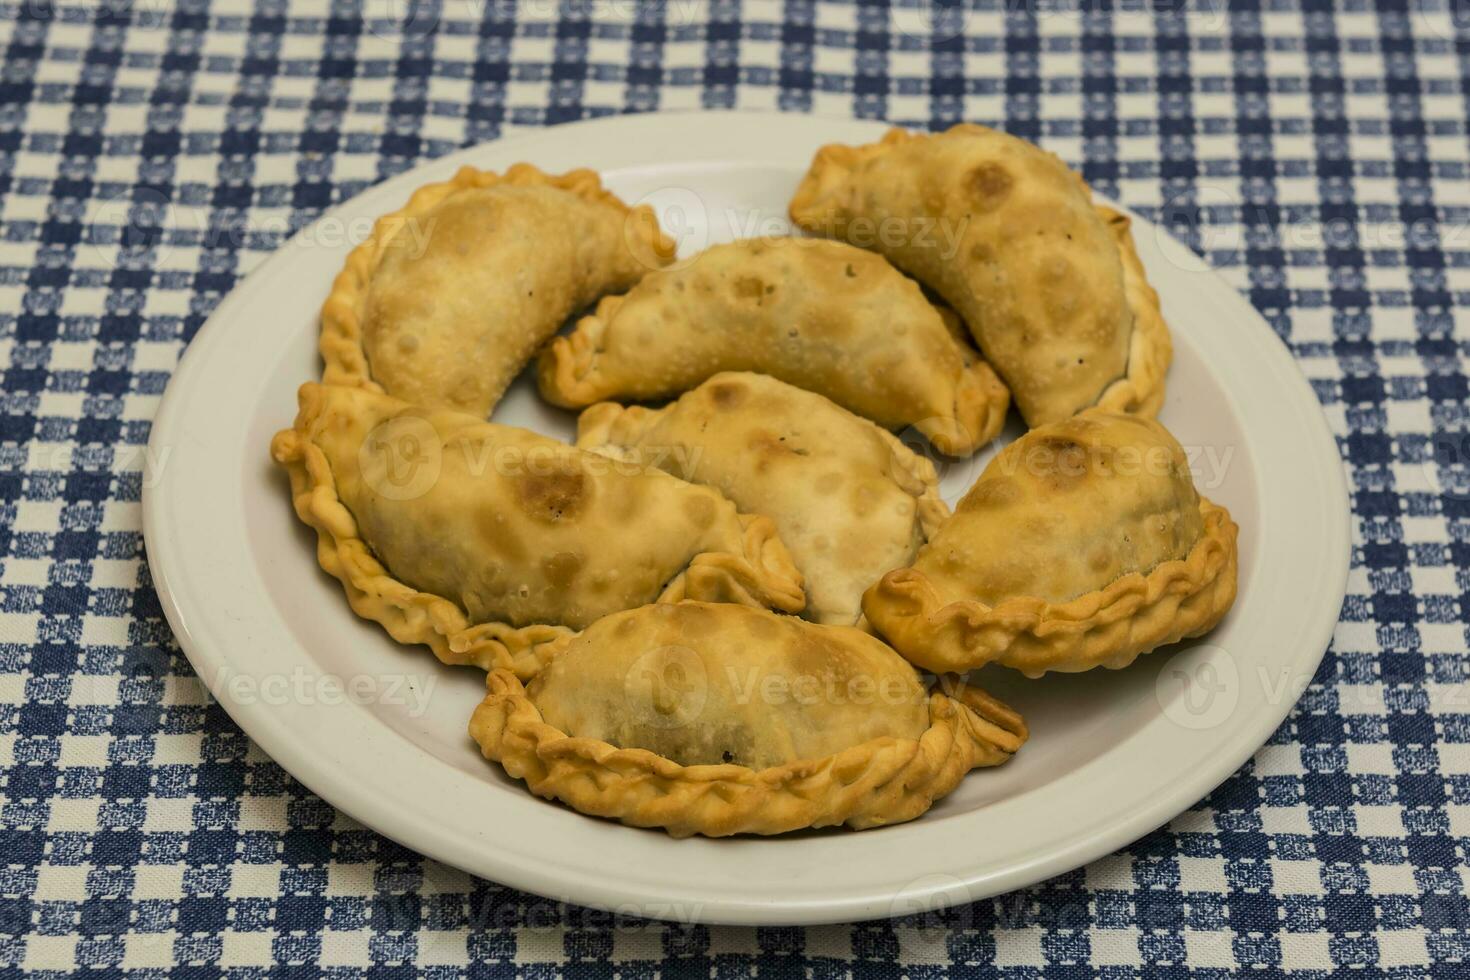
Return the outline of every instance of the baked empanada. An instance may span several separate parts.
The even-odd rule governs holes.
[[[805,605],[800,576],[768,518],[740,514],[718,491],[580,450],[525,430],[488,423],[463,413],[418,408],[364,388],[307,384],[300,389],[300,411],[294,428],[275,435],[271,454],[289,470],[297,515],[318,532],[318,558],[323,569],[340,579],[357,614],[380,623],[399,642],[428,644],[444,662],[535,669],[538,645],[558,635],[555,626],[579,629],[612,612],[652,602],[688,598],[766,604],[795,613]]]
[[[858,147],[831,145],[820,150],[790,204],[791,219],[803,229],[873,249],[934,290],[962,316],[983,352],[1008,386],[1019,410],[1030,427],[1058,421],[1090,406],[1153,416],[1162,404],[1164,376],[1173,352],[1157,301],[1134,251],[1125,215],[1093,205],[1088,186],[1056,157],[1019,138],[981,126],[960,124],[941,134],[917,135],[894,129],[878,143]]]
[[[797,238],[746,239],[710,248],[680,268],[652,274],[626,295],[609,297],[569,335],[557,338],[541,355],[538,371],[541,394],[555,404],[576,409],[600,400],[651,401],[674,397],[724,370],[759,371],[821,395],[891,430],[914,426],[945,454],[967,455],[994,437],[1003,424],[1010,396],[993,371],[962,338],[958,324],[949,324],[918,287],[880,256],[838,242]]]
[[[1141,654],[1213,628],[1232,605],[1236,592],[1238,530],[1226,510],[1197,494],[1182,447],[1155,421],[1091,409],[1068,420],[1037,428],[999,452],[910,567],[890,572],[864,595],[864,610],[871,624],[913,663],[934,671],[965,671],[994,660],[1035,677],[1045,672],[1125,667]]]
[[[487,679],[488,692],[468,726],[483,753],[540,796],[561,800],[582,812],[645,827],[662,827],[674,836],[776,833],[839,824],[861,829],[914,819],[952,790],[972,768],[1003,764],[1028,736],[1021,717],[985,693],[957,682],[928,694],[915,670],[878,639],[852,627],[823,626],[738,606],[682,602],[613,614],[548,649],[548,666],[525,686],[510,671],[494,670]]]
[[[451,181],[420,187],[403,208],[378,220],[370,237],[350,254],[322,310],[320,342],[326,384],[351,384],[370,379],[391,395],[425,407],[449,408],[485,418],[539,346],[569,317],[607,292],[627,290],[648,271],[673,261],[674,243],[662,235],[650,208],[628,208],[588,169],[553,177],[522,163],[501,175],[465,166]]]
[[[769,515],[805,580],[808,600],[804,615],[815,622],[851,625],[860,617],[862,592],[888,570],[910,563],[917,549],[950,513],[938,492],[935,468],[887,431],[818,395],[762,374],[722,372],[658,411],[603,402],[584,411],[579,421],[577,446],[663,469],[678,477],[717,488],[742,511]]]

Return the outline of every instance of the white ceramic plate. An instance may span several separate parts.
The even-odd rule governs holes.
[[[403,649],[350,613],[338,583],[317,570],[312,537],[290,513],[284,476],[268,460],[268,438],[293,419],[296,386],[319,375],[316,314],[336,272],[373,217],[397,207],[421,183],[445,179],[464,163],[497,170],[524,159],[551,171],[594,166],[625,200],[653,202],[687,254],[711,242],[782,230],[787,200],[818,145],[869,142],[884,131],[880,124],[789,116],[713,113],[619,117],[561,127],[456,153],[375,187],[299,234],[223,301],[183,356],[155,421],[149,451],[158,465],[143,499],[147,550],[164,610],[193,665],[242,728],[288,771],[340,809],[410,848],[483,876],[556,899],[655,917],[738,923],[817,923],[901,914],[993,895],[1064,872],[1127,844],[1185,810],[1238,768],[1281,722],[1315,670],[1337,620],[1348,566],[1348,508],[1338,453],[1315,398],[1287,352],[1257,312],[1180,245],[1139,220],[1136,241],[1174,333],[1176,353],[1163,420],[1192,452],[1201,491],[1229,506],[1241,528],[1240,598],[1225,623],[1204,641],[1145,657],[1130,669],[1027,681],[998,667],[980,672],[980,682],[1024,712],[1034,737],[1007,766],[976,773],[916,822],[868,832],[808,832],[775,839],[681,840],[584,816],[534,797],[480,757],[464,726],[483,689],[479,671],[441,666],[423,648]],[[523,376],[494,416],[567,439],[574,416],[543,405]],[[946,467],[945,492],[956,499],[979,472],[985,458]]]

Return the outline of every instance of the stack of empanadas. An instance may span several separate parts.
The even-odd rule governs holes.
[[[317,532],[319,564],[341,582],[352,608],[404,644],[425,644],[443,661],[487,670],[487,695],[469,726],[483,753],[536,792],[592,814],[682,835],[769,834],[839,824],[862,829],[916,818],[974,769],[1004,763],[1028,738],[1022,718],[959,676],[992,661],[1029,674],[1125,666],[1142,653],[1212,629],[1235,599],[1236,529],[1225,509],[1197,495],[1182,448],[1157,421],[1172,345],[1123,214],[1093,203],[1086,185],[1051,154],[995,130],[962,125],[928,137],[895,131],[874,146],[823,148],[790,203],[793,222],[819,238],[750,239],[715,246],[679,265],[651,210],[624,206],[588,169],[554,177],[523,163],[500,175],[466,168],[448,182],[423,187],[351,254],[322,311],[323,381],[301,387],[298,419],[270,447],[289,474],[296,514]],[[487,419],[506,388],[536,354],[540,393],[553,405],[581,409],[576,446]],[[951,515],[924,444],[947,456],[971,456],[999,435],[1012,399],[1031,431],[996,454]],[[565,320],[595,304],[565,337],[552,337]]]

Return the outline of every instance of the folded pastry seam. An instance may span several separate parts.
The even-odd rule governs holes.
[[[660,827],[676,837],[782,833],[803,828],[845,824],[858,830],[913,819],[929,809],[934,800],[950,792],[971,769],[1004,763],[1029,736],[1021,717],[987,695],[955,682],[929,695],[930,726],[917,740],[887,736],[864,742],[829,756],[758,770],[734,764],[685,766],[644,749],[618,747],[598,739],[572,736],[546,723],[514,672],[498,668],[487,676],[487,696],[472,715],[468,730],[485,755],[540,796],[565,802],[580,812],[618,820],[631,826]]]
[[[834,144],[820,148],[788,205],[790,217],[803,230],[872,248],[935,291],[964,316],[971,333],[1010,390],[1012,400],[1031,427],[1067,417],[1090,406],[1151,417],[1161,408],[1172,348],[1157,298],[1136,252],[1127,215],[1093,202],[1087,183],[1054,154],[999,131],[970,123],[929,134],[892,129],[876,142],[858,146]],[[961,251],[945,256],[930,240],[933,223],[949,228]],[[1030,257],[1031,230],[1053,243],[1044,266]],[[885,223],[913,228],[912,238],[873,236],[868,231]],[[1034,289],[1028,305],[995,286],[1003,281],[1022,294]]]
[[[938,472],[930,459],[913,451],[892,433],[878,426],[879,437],[890,449],[890,464],[896,482],[915,499],[916,513],[920,531],[927,542],[951,514],[951,508],[940,492]]]
[[[862,592],[885,572],[911,562],[918,547],[933,535],[951,511],[940,493],[935,465],[887,430],[820,395],[764,374],[722,371],[659,410],[602,401],[584,410],[578,420],[577,447],[632,464],[647,465],[721,491],[743,512],[768,515],[804,578],[808,596],[803,618],[820,623],[851,625],[859,618]]]
[[[742,529],[743,553],[707,552],[696,555],[683,572],[670,581],[659,597],[658,602],[678,602],[688,599],[709,602],[733,603],[755,607],[769,607],[790,613],[801,612],[806,602],[803,576],[793,563],[773,521],[767,516],[738,513],[737,517]]]
[[[1238,528],[1226,509],[1200,497],[1203,534],[1183,559],[1163,562],[1147,572],[1124,575],[1104,588],[1056,605],[1034,597],[1011,597],[993,607],[976,600],[945,601],[922,571],[910,568],[890,572],[865,595],[864,611],[874,626],[908,661],[934,672],[967,671],[994,661],[1035,678],[1049,671],[1075,672],[1101,666],[1114,669],[1129,666],[1141,653],[1209,631],[1232,606],[1236,593]]]
[[[518,628],[499,623],[473,625],[459,607],[448,599],[413,589],[392,576],[360,536],[355,518],[337,496],[333,475],[324,453],[296,430],[283,430],[272,439],[271,456],[288,470],[294,509],[300,520],[317,532],[317,558],[322,569],[341,583],[353,611],[362,618],[380,624],[397,643],[427,645],[441,662],[452,665],[471,665],[487,671],[501,667],[521,676],[533,676],[541,667],[549,645],[574,634],[568,628],[552,625],[534,625]]]
[[[543,398],[556,406],[569,409],[582,408],[603,398],[596,376],[596,353],[609,323],[624,302],[626,296],[612,295],[600,299],[594,312],[580,319],[571,333],[554,338],[537,361],[538,389]]]
[[[926,418],[917,423],[914,428],[942,454],[959,457],[968,456],[995,439],[1004,426],[1011,399],[1010,391],[988,362],[976,356],[967,365],[956,388],[953,410],[950,416]]]
[[[1172,341],[1162,314],[1158,293],[1149,283],[1131,233],[1131,220],[1126,214],[1099,204],[1096,209],[1116,236],[1123,267],[1125,297],[1133,317],[1126,373],[1106,388],[1096,403],[1097,407],[1114,412],[1134,414],[1154,418],[1162,407],[1165,394],[1165,376],[1172,361]]]
[[[570,627],[556,622],[476,622],[462,605],[437,592],[420,591],[395,575],[341,495],[328,453],[313,440],[352,423],[375,419],[369,401],[390,421],[407,412],[420,419],[422,411],[362,385],[331,386],[307,383],[299,391],[300,408],[294,428],[277,433],[270,446],[273,459],[288,470],[294,508],[299,518],[318,533],[318,561],[323,570],[341,582],[355,614],[382,625],[398,643],[428,645],[444,663],[474,665],[486,670],[503,666],[526,678],[542,666],[545,644],[572,634]],[[694,599],[738,603],[798,613],[805,605],[804,582],[769,517],[738,513],[732,504],[719,498],[729,512],[721,534],[704,541],[710,550],[693,550],[656,590],[638,601]],[[448,410],[427,413],[427,418],[458,419],[488,432],[503,429]],[[665,473],[643,477],[718,498],[717,491],[691,486]],[[547,442],[574,459],[585,455],[573,447]],[[501,480],[493,466],[476,478]],[[601,480],[616,479],[617,473],[603,473]],[[712,534],[712,525],[699,533]]]

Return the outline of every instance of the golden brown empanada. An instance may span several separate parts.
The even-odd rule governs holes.
[[[1158,422],[1091,409],[1069,420],[1040,427],[1000,451],[910,567],[890,572],[864,595],[864,610],[871,624],[913,663],[934,671],[965,671],[994,660],[1035,677],[1045,672],[1123,667],[1156,647],[1207,632],[1227,613],[1236,595],[1237,528],[1225,509],[1196,494],[1183,449]]]
[[[588,169],[553,177],[522,163],[501,175],[465,166],[451,181],[420,187],[403,208],[378,220],[369,239],[352,251],[322,310],[320,342],[326,384],[351,384],[370,379],[391,395],[425,407],[452,408],[484,419],[536,350],[569,317],[607,292],[627,290],[648,271],[673,261],[674,243],[662,235],[650,208],[629,209]]]
[[[540,796],[561,800],[582,812],[645,827],[662,827],[674,836],[764,834],[841,824],[861,829],[914,819],[954,788],[970,769],[1004,763],[1027,738],[1021,717],[981,691],[958,683],[927,694],[917,673],[880,640],[852,627],[823,626],[738,606],[685,602],[614,613],[548,650],[549,665],[525,687],[509,670],[489,674],[487,695],[468,726],[483,753]]]
[[[950,512],[939,493],[934,467],[887,431],[818,395],[762,374],[722,372],[658,411],[603,402],[586,410],[579,419],[578,447],[657,467],[684,479],[716,487],[742,511],[770,516],[804,578],[808,600],[804,615],[815,622],[851,625],[860,617],[862,592],[888,570],[908,564],[919,547]]]
[[[673,397],[726,370],[758,371],[823,395],[842,406],[891,430],[913,425],[944,453],[966,456],[994,437],[1004,422],[1009,395],[995,374],[913,283],[880,256],[838,242],[796,238],[746,239],[710,248],[680,268],[652,274],[625,296],[608,297],[567,336],[557,338],[542,354],[538,368],[541,394],[554,404],[577,409],[599,400],[648,401]]]
[[[554,626],[581,629],[603,615],[657,600],[701,599],[771,605],[795,613],[805,604],[799,575],[768,518],[743,515],[717,491],[579,450],[529,431],[485,422],[463,413],[418,408],[364,388],[307,384],[300,389],[300,411],[294,428],[276,434],[271,454],[289,470],[297,515],[318,532],[318,558],[323,569],[340,579],[357,614],[380,623],[399,642],[428,644],[444,662],[535,669],[539,645],[559,635]]]
[[[821,148],[789,206],[792,220],[803,229],[873,249],[934,290],[962,316],[985,355],[1006,382],[1024,419],[1031,427],[1061,420],[1090,405],[1152,416],[1162,404],[1164,376],[1173,352],[1157,301],[1134,251],[1125,215],[1093,204],[1086,184],[1056,157],[1019,138],[978,125],[959,125],[941,134],[917,135],[894,129],[878,143],[859,147],[832,145]]]

